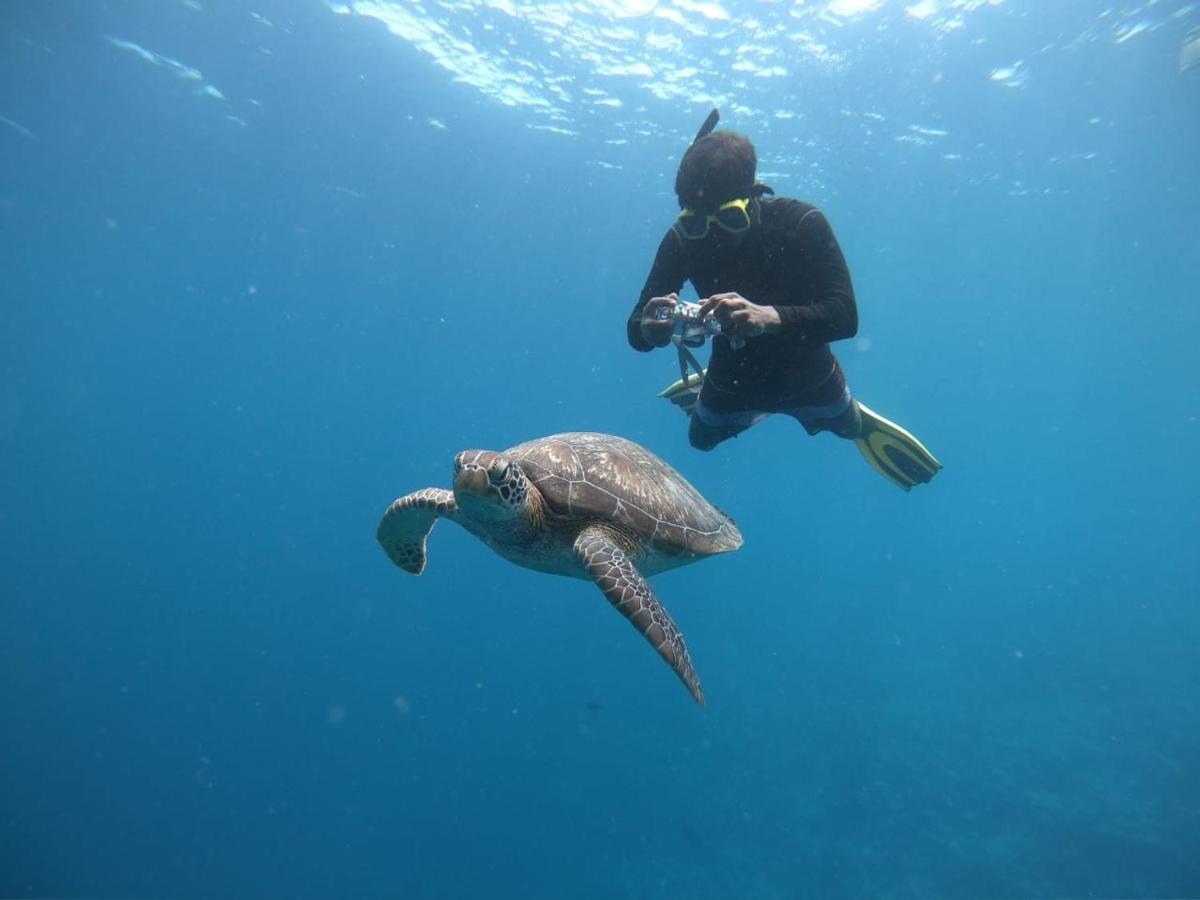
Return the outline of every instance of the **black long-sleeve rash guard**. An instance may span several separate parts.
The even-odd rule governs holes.
[[[701,298],[734,291],[753,303],[776,307],[781,319],[780,331],[751,339],[737,352],[722,335],[714,338],[705,394],[705,405],[726,409],[786,410],[831,375],[836,362],[827,344],[857,334],[857,308],[849,272],[843,254],[825,217],[812,205],[788,198],[761,198],[752,212],[754,226],[741,237],[717,232],[702,240],[683,240],[672,227],[663,238],[643,290],[626,326],[630,345],[643,352],[653,348],[642,337],[640,323],[643,308],[650,298],[680,291],[685,281],[690,281]]]

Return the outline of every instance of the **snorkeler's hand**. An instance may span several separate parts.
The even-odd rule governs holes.
[[[778,331],[781,325],[781,320],[778,312],[774,307],[755,304],[735,292],[713,295],[702,303],[699,313],[702,317],[711,314],[722,324],[722,331],[726,336],[747,339]]]
[[[663,347],[669,344],[675,327],[673,315],[664,316],[658,311],[665,308],[672,312],[678,301],[678,295],[673,292],[665,296],[650,298],[644,306],[640,325],[641,335],[645,341],[655,347]]]

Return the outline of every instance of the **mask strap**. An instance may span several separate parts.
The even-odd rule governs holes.
[[[671,336],[671,343],[676,347],[681,378],[685,386],[690,387],[695,381],[697,393],[705,376],[706,371],[688,346],[682,333],[677,332]],[[741,350],[745,345],[745,339],[739,336],[731,336],[729,340],[730,346],[735,352]],[[694,379],[689,376],[688,371],[689,366],[695,370],[696,375]],[[702,341],[707,342],[707,336]]]
[[[682,334],[673,334],[671,340],[677,349],[679,366],[681,377],[685,385],[690,387],[692,381],[688,373],[689,364],[695,370],[696,374],[695,380],[698,385],[704,379],[705,371],[695,356],[684,342]]]

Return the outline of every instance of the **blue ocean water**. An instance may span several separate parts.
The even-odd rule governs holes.
[[[515,2],[8,2],[0,11],[0,693],[0,897],[1200,897],[1200,662],[1196,373],[1200,74],[1179,56],[1200,20],[1195,4],[950,0],[771,3],[638,0],[524,6]],[[906,495],[873,474],[850,444],[774,418],[707,455],[688,447],[685,418],[654,395],[677,374],[671,353],[635,354],[623,326],[675,207],[671,187],[679,156],[711,106],[757,143],[763,180],[826,211],[854,273],[862,330],[835,347],[857,397],[916,432],[947,466],[932,484]],[[449,487],[453,454],[567,430],[611,431],[656,451],[740,523],[744,549],[654,579],[686,637],[709,700],[702,709],[591,585],[514,568],[451,523],[433,531],[428,571],[417,580],[394,568],[375,545],[374,526],[392,498],[424,486]]]

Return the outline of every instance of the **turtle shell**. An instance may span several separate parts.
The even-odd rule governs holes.
[[[657,456],[634,442],[612,435],[582,432],[557,434],[527,442],[507,450],[504,455],[516,462],[542,495],[554,516],[580,522],[607,521],[620,526],[640,541],[646,550],[674,556],[686,553],[701,556],[736,550],[742,543],[742,536],[731,518],[707,501],[683,476]]]

